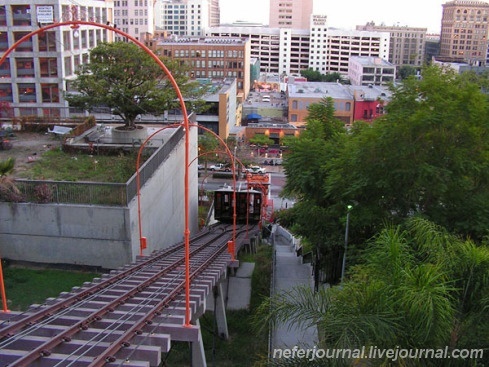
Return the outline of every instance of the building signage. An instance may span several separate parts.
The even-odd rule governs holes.
[[[40,23],[53,23],[54,21],[54,11],[53,6],[37,6],[37,22]]]

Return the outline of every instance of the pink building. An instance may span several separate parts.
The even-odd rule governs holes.
[[[310,18],[313,11],[313,0],[270,0],[270,6],[269,27],[274,28],[308,29],[309,29],[310,23]]]

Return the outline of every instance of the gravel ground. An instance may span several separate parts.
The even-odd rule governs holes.
[[[9,138],[12,144],[12,148],[9,150],[0,150],[0,161],[11,157],[15,159],[15,168],[13,174],[14,178],[17,173],[28,170],[30,164],[41,156],[45,152],[51,149],[58,148],[61,146],[61,139],[57,138],[52,134],[46,133],[15,132],[15,136]]]

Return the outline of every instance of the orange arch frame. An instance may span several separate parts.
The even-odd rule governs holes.
[[[130,40],[146,52],[160,67],[168,77],[177,95],[182,110],[183,118],[183,124],[185,131],[185,164],[184,187],[184,206],[185,210],[184,233],[185,255],[185,286],[185,302],[186,306],[185,319],[185,326],[190,327],[190,257],[190,248],[189,241],[190,237],[189,222],[189,172],[188,168],[189,162],[189,148],[190,144],[189,140],[190,136],[189,131],[190,127],[186,108],[182,94],[176,82],[168,68],[164,64],[148,47],[130,35],[112,26],[89,21],[73,20],[49,24],[27,34],[13,44],[3,55],[0,59],[0,66],[4,62],[9,55],[22,43],[26,41],[35,35],[42,33],[47,30],[58,27],[69,26],[73,29],[77,29],[82,25],[88,25],[103,28],[117,33]],[[4,304],[3,307],[4,311],[8,311],[6,305],[6,299],[1,266],[0,261],[0,281],[1,293]]]

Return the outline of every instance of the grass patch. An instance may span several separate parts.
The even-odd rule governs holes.
[[[55,149],[44,153],[40,159],[33,163],[29,170],[19,173],[18,177],[27,179],[42,180],[69,181],[84,181],[101,182],[124,183],[136,172],[136,166],[137,152],[131,152],[126,154],[112,155],[105,155],[71,154]],[[145,161],[142,158],[140,165]]]
[[[252,291],[250,305],[250,310],[226,311],[229,335],[229,340],[222,340],[217,334],[213,313],[209,311],[200,319],[203,341],[208,366],[231,367],[254,367],[263,366],[268,352],[268,329],[258,336],[252,327],[252,319],[256,308],[265,296],[269,296],[272,262],[272,246],[263,245],[258,247],[257,253],[251,256],[247,254],[240,258],[240,261],[255,262],[255,267],[252,278]],[[167,366],[178,366],[182,367],[191,366],[191,349],[189,343],[181,343],[172,342],[172,350],[164,357]]]
[[[32,304],[38,304],[43,303],[48,297],[56,297],[62,292],[71,290],[73,286],[81,286],[84,282],[89,281],[100,275],[95,273],[68,271],[49,269],[34,269],[8,266],[4,270],[4,279],[7,298],[9,302],[8,306],[11,311],[24,311]]]

